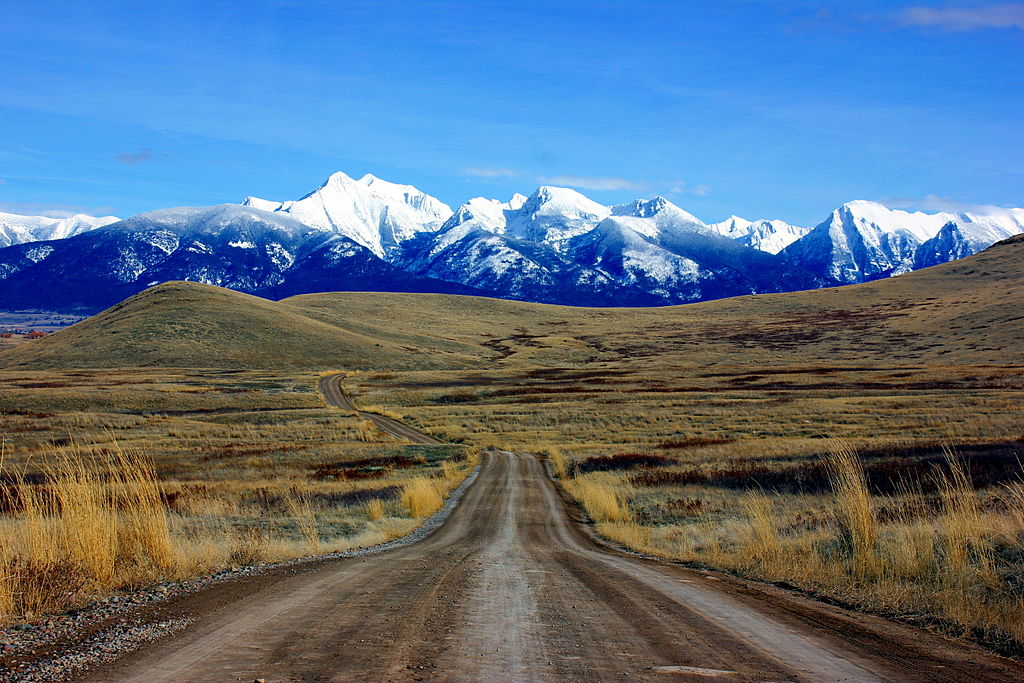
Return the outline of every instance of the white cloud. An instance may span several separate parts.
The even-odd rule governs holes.
[[[1024,3],[1003,3],[993,5],[974,7],[927,7],[919,6],[904,8],[900,14],[900,22],[908,26],[930,27],[953,31],[968,31],[992,28],[1009,28],[1024,29]]]
[[[153,150],[148,148],[138,148],[136,152],[125,152],[115,155],[115,159],[122,163],[130,164],[134,164],[151,161],[154,159]]]
[[[987,204],[974,204],[958,201],[950,198],[932,194],[921,198],[892,197],[879,200],[879,202],[889,208],[922,211],[932,213],[943,212],[956,213],[969,212],[974,213],[991,214],[1005,211],[1005,207]]]
[[[491,179],[495,178],[514,177],[520,175],[517,171],[511,169],[501,168],[468,168],[464,171],[469,175],[481,178],[486,178]]]
[[[593,177],[569,175],[558,175],[558,176],[538,178],[538,182],[548,185],[561,186],[566,186],[598,191],[621,190],[645,190],[649,186],[645,183],[621,178],[609,177]]]

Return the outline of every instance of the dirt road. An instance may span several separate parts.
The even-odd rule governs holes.
[[[621,554],[596,544],[531,454],[485,453],[479,475],[447,522],[437,532],[416,544],[382,554],[319,562],[221,584],[164,605],[152,618],[191,617],[194,625],[88,675],[94,681],[209,681],[436,680],[475,681],[583,680],[804,681],[1022,680],[1024,668],[969,646],[871,617],[850,613],[764,586]]]
[[[442,441],[412,428],[401,422],[385,416],[373,413],[359,411],[342,390],[341,386],[342,374],[335,374],[322,377],[319,381],[319,387],[327,402],[331,405],[356,413],[361,417],[372,422],[385,433],[417,444],[428,445],[441,445]]]

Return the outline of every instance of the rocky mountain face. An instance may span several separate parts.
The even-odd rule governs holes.
[[[0,249],[0,299],[4,307],[99,310],[160,281],[192,280],[275,298],[308,292],[356,290],[464,293],[570,305],[641,306],[673,304],[746,294],[788,291],[871,280],[967,256],[1024,229],[1024,209],[998,209],[977,213],[908,213],[861,200],[845,204],[812,229],[773,220],[747,221],[737,217],[709,225],[662,197],[606,207],[571,189],[543,186],[529,196],[517,194],[505,202],[476,197],[454,210],[412,186],[390,183],[368,175],[357,180],[336,172],[323,185],[299,200],[279,202],[250,197],[240,205],[169,209],[142,214],[121,221],[83,217],[60,226],[16,217],[34,228],[6,229],[10,245]]]

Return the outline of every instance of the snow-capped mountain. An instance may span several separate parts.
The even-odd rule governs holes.
[[[946,222],[935,236],[921,244],[915,253],[913,269],[928,267],[974,254],[997,242],[1024,231],[1024,209],[1007,209],[1005,210],[993,210],[987,214],[980,214],[972,212],[956,214],[956,219]]]
[[[644,305],[677,303],[729,295],[817,286],[817,279],[773,256],[745,248],[714,232],[692,215],[662,197],[605,208],[571,190],[543,186],[527,199],[518,194],[505,204],[477,197],[458,208],[438,233],[410,242],[402,266],[418,274],[460,283],[503,296],[546,302],[601,305]]]
[[[837,284],[857,283],[907,272],[924,264],[932,265],[975,253],[999,240],[1021,232],[1023,211],[1019,209],[996,209],[988,213],[924,213],[890,209],[876,202],[859,200],[844,204],[802,238],[792,243],[779,253],[782,257]],[[953,226],[943,232],[946,225]]]
[[[498,296],[535,301],[581,305],[612,305],[620,301],[633,305],[654,304],[658,299],[642,291],[628,291],[604,275],[581,267],[560,253],[554,246],[558,241],[546,242],[548,226],[554,235],[572,231],[567,227],[554,225],[554,214],[544,204],[543,197],[549,188],[541,188],[529,198],[517,193],[505,203],[478,197],[459,207],[437,233],[424,235],[407,243],[404,256],[399,262],[406,270],[420,275],[463,284]],[[578,224],[581,220],[579,212],[571,211],[566,223]],[[529,223],[537,215],[549,225],[543,229]],[[535,241],[519,236],[528,233],[542,237]]]
[[[561,304],[606,306],[674,304],[744,294],[787,291],[871,280],[966,256],[1024,230],[1024,209],[998,209],[932,214],[892,210],[876,202],[856,201],[842,205],[812,230],[777,221],[749,221],[736,217],[709,226],[662,196],[606,207],[571,189],[543,186],[528,196],[516,194],[506,201],[475,197],[452,212],[447,205],[411,186],[395,184],[367,175],[357,180],[338,172],[303,199],[280,203],[249,196],[242,204],[159,210],[125,219],[80,217],[65,220],[18,217],[17,226],[0,213],[0,239],[20,242],[0,249],[0,301],[7,307],[98,310],[158,282],[179,279],[198,281],[271,297],[321,291],[362,290],[464,293]]]
[[[21,215],[0,212],[0,248],[18,244],[44,240],[64,239],[121,220],[113,216],[96,217],[83,214],[76,214],[63,218]]]
[[[708,224],[711,229],[741,244],[770,253],[776,254],[789,245],[810,232],[811,228],[793,225],[777,219],[750,221],[734,215],[719,223]]]
[[[571,189],[546,186],[541,186],[523,202],[517,210],[507,213],[503,232],[511,237],[550,245],[556,248],[564,241],[588,231],[611,213],[610,208],[597,203]]]
[[[567,249],[577,263],[585,264],[611,276],[622,284],[641,288],[662,298],[665,303],[676,303],[752,293],[810,288],[820,284],[812,275],[769,254],[745,247],[717,233],[693,216],[662,197],[613,207],[611,216],[600,223],[591,231],[573,239]]]
[[[173,280],[191,280],[257,294],[287,295],[327,289],[474,293],[469,288],[407,274],[376,257],[371,251],[340,234],[326,232],[301,223],[285,213],[264,211],[250,206],[227,204],[210,207],[165,209],[140,215],[65,239],[34,242],[0,249],[0,295],[8,307],[34,306],[57,309],[106,307],[157,283]],[[302,289],[305,282],[313,289]]]
[[[247,197],[242,204],[267,211],[285,214],[315,229],[344,236],[365,247],[386,261],[397,252],[403,242],[415,237],[420,233],[437,231],[452,214],[451,207],[411,186],[391,183],[368,174],[356,181],[340,171],[331,175],[323,185],[299,200],[280,203],[254,197]]]

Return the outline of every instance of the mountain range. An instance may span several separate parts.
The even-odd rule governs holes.
[[[59,218],[43,216],[29,216],[0,212],[0,248],[28,242],[64,239],[121,220],[115,216],[97,217],[80,214]]]
[[[600,306],[645,306],[675,304],[747,294],[800,290],[874,280],[967,256],[1024,230],[1023,209],[996,209],[965,213],[909,213],[866,201],[849,201],[815,227],[794,226],[779,220],[746,220],[736,216],[708,225],[663,197],[606,207],[568,188],[542,186],[529,196],[515,194],[507,202],[475,197],[455,210],[414,187],[387,182],[368,174],[357,180],[339,172],[300,200],[280,202],[248,196],[241,204],[163,209],[124,219],[77,216],[63,220],[0,213],[0,307],[96,311],[160,282],[187,279],[275,299],[311,291],[400,291],[473,294],[538,302]]]

